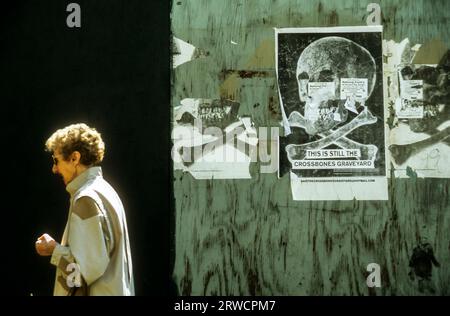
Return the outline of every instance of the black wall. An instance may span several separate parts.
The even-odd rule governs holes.
[[[52,162],[49,154],[44,151],[44,142],[53,131],[72,123],[83,122],[95,127],[101,132],[106,144],[106,152],[103,167],[104,177],[116,188],[126,208],[131,243],[137,295],[163,295],[169,292],[169,252],[170,246],[169,223],[172,213],[169,130],[170,96],[169,79],[169,1],[92,0],[88,1],[37,0],[14,2],[2,7],[1,33],[1,107],[3,184],[2,193],[3,232],[4,237],[2,253],[4,290],[13,295],[52,295],[55,268],[49,264],[49,257],[39,257],[34,250],[35,239],[46,231],[60,241],[66,221],[69,196],[60,178],[51,173]],[[81,5],[81,29],[71,29],[66,26],[66,7],[71,1]]]

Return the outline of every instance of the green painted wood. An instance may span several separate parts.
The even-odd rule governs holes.
[[[421,236],[427,236],[442,267],[434,269],[432,278],[437,294],[450,295],[450,234],[449,179],[391,179],[389,183],[389,201],[357,201],[301,202],[292,200],[288,175],[278,179],[276,174],[259,174],[259,164],[255,163],[251,165],[252,180],[195,180],[190,174],[177,171],[173,173],[176,210],[174,279],[182,295],[420,295],[417,282],[408,279],[410,257]],[[276,87],[273,27],[291,27],[365,25],[368,1],[358,1],[230,0],[182,0],[173,2],[171,17],[173,35],[190,43],[206,52],[207,56],[182,65],[173,71],[172,106],[187,97],[204,98],[228,97],[241,103],[240,114],[251,114],[257,126],[277,126],[280,116]],[[446,1],[382,1],[381,5],[385,39],[401,40],[408,37],[412,43],[423,43],[434,38],[440,39],[449,46],[450,2]],[[373,261],[381,265],[382,288],[368,288],[366,284],[367,265]],[[265,72],[265,77],[239,78],[233,70],[248,70]]]

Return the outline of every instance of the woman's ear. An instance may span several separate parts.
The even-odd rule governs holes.
[[[74,151],[71,156],[71,160],[75,163],[79,163],[81,158],[81,156],[80,152],[76,151]]]

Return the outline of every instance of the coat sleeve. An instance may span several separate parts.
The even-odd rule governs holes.
[[[107,230],[103,213],[100,211],[99,207],[92,198],[86,196],[78,199],[75,203],[69,219],[69,225],[68,246],[57,245],[52,255],[51,263],[57,267],[65,278],[69,275],[76,269],[79,271],[84,282],[89,286],[104,274],[109,263],[109,240],[111,235]],[[74,262],[77,266],[69,265]]]

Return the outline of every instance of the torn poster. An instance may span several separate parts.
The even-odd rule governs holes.
[[[198,58],[205,57],[209,54],[202,50],[197,48],[191,44],[173,36],[172,43],[172,68],[176,68],[183,64],[191,61]]]
[[[406,38],[400,44],[390,41],[385,44],[388,57],[385,67],[389,81],[388,103],[390,107],[390,145],[388,149],[396,177],[409,177],[407,170],[412,170],[417,177],[450,178],[450,53],[443,51],[441,57],[430,53],[438,51],[431,45],[416,45],[412,47]]]
[[[388,196],[387,190],[384,109],[382,66],[382,26],[364,26],[359,27],[303,28],[276,29],[276,67],[285,136],[279,139],[279,176],[289,172],[291,179],[291,187],[294,200],[387,200]]]
[[[238,117],[239,103],[230,100],[214,99],[200,99],[188,98],[182,100],[180,106],[175,107],[173,112],[174,116],[172,135],[173,146],[172,153],[172,158],[174,162],[174,170],[179,169],[191,173],[195,179],[228,179],[251,178],[249,170],[253,155],[255,153],[258,140],[256,130],[250,117]]]

